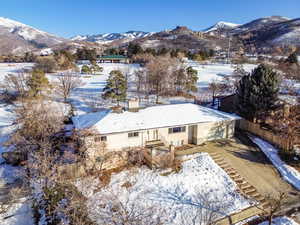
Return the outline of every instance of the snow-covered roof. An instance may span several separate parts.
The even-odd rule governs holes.
[[[76,116],[72,118],[74,125],[76,129],[86,129],[90,128],[95,130],[101,134],[106,134],[150,129],[164,127],[169,127],[192,124],[208,122],[214,122],[240,119],[240,117],[230,114],[204,107],[190,103],[186,103],[184,104],[177,104],[154,106],[139,110],[138,112],[132,112],[126,111],[122,113],[115,113],[110,110],[108,110]]]

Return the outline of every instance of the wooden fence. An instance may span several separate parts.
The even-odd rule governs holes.
[[[249,132],[264,139],[274,145],[284,150],[289,150],[293,149],[293,144],[290,139],[289,141],[288,139],[281,136],[275,134],[268,130],[262,129],[260,126],[260,124],[253,123],[248,121],[244,119],[238,121],[237,125],[239,129]]]

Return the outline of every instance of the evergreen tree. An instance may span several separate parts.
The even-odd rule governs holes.
[[[142,48],[139,44],[129,43],[127,51],[127,55],[130,57],[132,57],[134,55],[141,54],[143,53],[143,49]]]
[[[170,51],[166,48],[164,47],[160,49],[159,49],[157,53],[159,55],[165,55]]]
[[[176,86],[177,91],[183,91],[184,87],[185,87],[186,79],[186,72],[183,68],[179,68],[181,69],[175,70],[173,74],[175,79],[175,83],[174,83]]]
[[[83,65],[81,69],[81,73],[85,74],[92,73],[92,72],[89,66],[85,65]]]
[[[93,74],[94,74],[98,72],[103,72],[103,68],[98,65],[99,64],[96,64],[92,65],[90,69]]]
[[[83,48],[82,49],[78,49],[76,53],[76,58],[79,60],[90,60],[90,61],[98,59],[97,58],[97,54],[95,49],[91,49]]]
[[[286,61],[287,62],[291,64],[297,64],[298,66],[298,58],[296,52],[292,52],[294,53],[290,54]]]
[[[105,98],[103,99],[108,99],[108,98],[117,100],[118,104],[118,106],[120,101],[124,101],[126,99],[127,85],[126,77],[123,75],[121,71],[117,70],[113,70],[114,71],[111,71],[108,80],[107,78],[107,83],[103,91],[104,91],[103,97]]]
[[[186,80],[186,85],[185,89],[188,91],[196,92],[197,90],[198,73],[197,70],[193,69],[192,67],[188,67],[186,70],[187,75]]]
[[[27,82],[28,87],[30,88],[29,93],[34,97],[38,96],[43,91],[50,87],[49,81],[45,75],[44,71],[40,70],[33,70],[33,71],[30,77]]]
[[[251,119],[257,117],[261,113],[266,111],[273,107],[276,103],[278,95],[279,87],[279,77],[277,73],[271,68],[263,64],[262,64],[253,70],[251,74],[243,76],[238,85],[236,93],[237,95],[237,109],[240,115],[246,117],[244,118]]]

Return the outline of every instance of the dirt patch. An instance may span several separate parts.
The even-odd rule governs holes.
[[[125,170],[130,170],[132,174],[133,173],[135,172],[134,167],[135,166],[128,165],[126,166],[118,167],[113,169],[105,170],[101,171],[99,176],[99,180],[101,184],[101,188],[106,186],[110,183],[112,174],[120,173],[121,172]]]

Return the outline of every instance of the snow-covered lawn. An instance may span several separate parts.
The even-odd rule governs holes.
[[[72,93],[71,100],[76,109],[76,114],[80,114],[92,111],[92,108],[98,108],[106,107],[110,104],[102,100],[101,96],[103,92],[103,88],[105,87],[107,78],[108,78],[109,74],[112,70],[119,70],[123,72],[123,74],[127,74],[131,78],[132,78],[134,71],[140,68],[138,64],[131,64],[109,63],[102,63],[98,65],[103,68],[103,73],[95,75],[91,74],[86,75],[82,75],[82,80],[84,85],[78,88]]]
[[[224,77],[233,75],[234,70],[233,66],[230,64],[222,64],[220,63],[203,65],[197,62],[191,61],[190,60],[187,64],[188,66],[192,66],[194,69],[198,71],[198,87],[201,88],[207,88],[209,83],[215,80],[216,81],[221,81]],[[244,68],[247,72],[251,72],[258,65],[250,64],[243,64]]]
[[[21,71],[21,70],[26,69],[31,69],[33,67],[33,63],[0,63],[0,82],[4,79],[6,75],[10,74],[14,74]]]
[[[125,74],[129,75],[129,81],[132,82],[134,81],[134,71],[135,71],[141,68],[138,64],[130,64],[108,63],[102,63],[98,65],[103,67],[104,71],[99,75],[82,75],[82,79],[85,84],[81,87],[74,91],[71,97],[72,102],[76,109],[76,114],[81,114],[92,111],[92,108],[104,108],[109,106],[113,106],[114,104],[104,101],[101,97],[103,88],[105,87],[107,78],[112,70],[121,70]],[[201,89],[207,89],[209,82],[216,80],[222,80],[224,76],[229,76],[233,74],[234,69],[231,65],[227,64],[214,64],[202,65],[196,62],[191,62],[191,61],[187,63],[187,66],[191,66],[198,71],[198,75],[199,79],[198,81],[199,93],[203,93]],[[160,101],[164,103],[185,102],[189,100],[178,97],[174,98],[160,98]],[[244,65],[245,70],[250,72],[256,66],[249,64]],[[129,91],[128,97],[136,97],[135,93]],[[153,96],[153,103],[155,100],[155,96]],[[129,90],[131,85],[129,83]]]
[[[285,180],[291,184],[300,191],[300,172],[288,165],[283,161],[281,160],[279,155],[278,154],[278,149],[273,146],[267,142],[257,137],[251,136],[249,136],[253,142],[259,146],[259,147],[270,160],[272,163],[277,169]]]
[[[105,187],[99,190],[100,183],[99,179],[93,178],[86,178],[79,181],[76,184],[80,191],[88,198],[87,205],[89,209],[90,218],[96,221],[100,224],[105,223],[102,212],[114,202],[119,201],[131,210],[133,206],[137,210],[145,210],[155,208],[158,215],[154,213],[152,217],[161,216],[167,216],[167,224],[200,224],[204,217],[213,211],[216,217],[220,218],[249,207],[252,203],[237,192],[237,186],[231,179],[211,158],[207,153],[200,153],[194,158],[183,163],[182,170],[178,173],[173,173],[163,177],[160,172],[151,170],[146,167],[137,168],[123,171],[117,174],[112,175],[110,183]],[[131,184],[125,188],[125,184]]]
[[[291,219],[287,217],[276,217],[278,218],[274,218],[272,224],[275,225],[299,225],[298,223]],[[259,224],[260,225],[268,225],[269,223],[270,222],[266,221]]]

